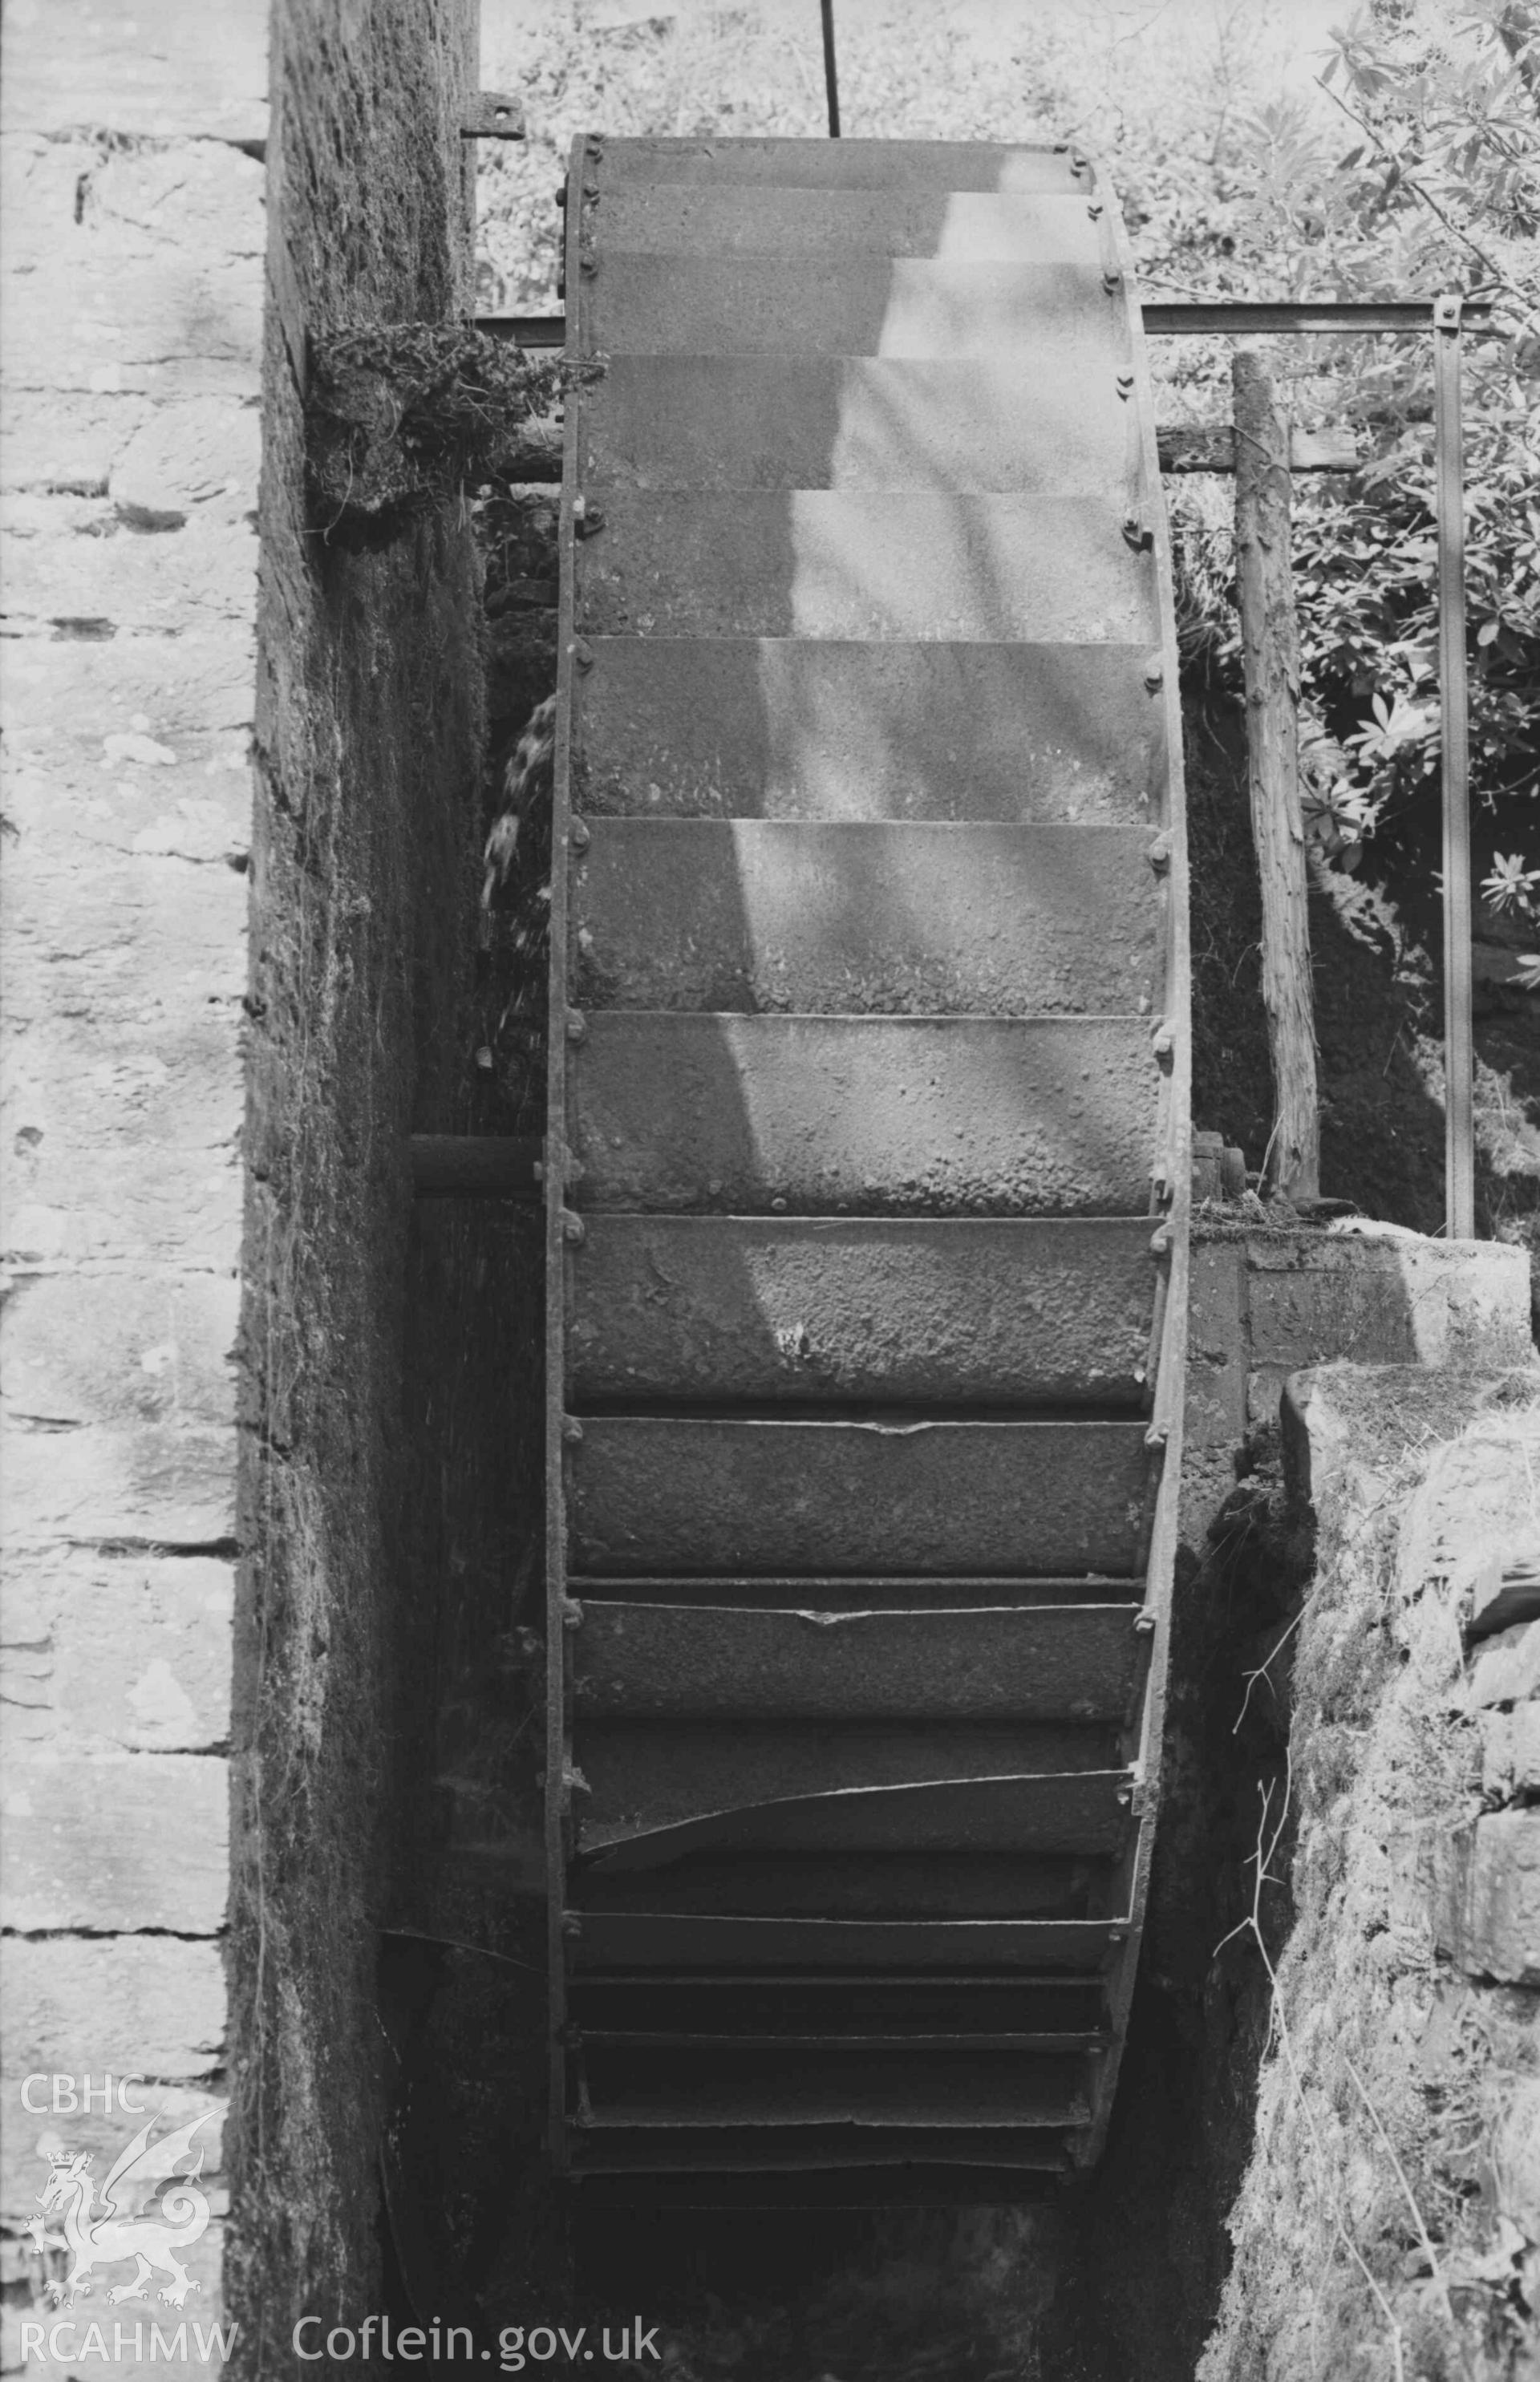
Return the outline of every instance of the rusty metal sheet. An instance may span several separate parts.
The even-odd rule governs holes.
[[[573,2022],[585,2039],[617,2040],[639,2028],[648,2040],[684,2032],[693,2038],[843,2041],[855,2034],[881,2044],[929,2034],[955,2045],[982,2037],[1079,2044],[1104,2040],[1107,2029],[1103,1987],[1099,1980],[1038,1979],[983,1974],[795,1975],[686,1974],[645,1971],[616,1976],[581,1975],[573,1981]]]
[[[756,820],[597,818],[573,872],[571,996],[580,1008],[948,1014],[1149,1013],[1160,990],[1162,908],[1147,831],[1137,828],[870,822],[827,824]]]
[[[1142,1583],[1134,1576],[1090,1573],[1057,1578],[1047,1576],[865,1577],[801,1574],[730,1577],[704,1575],[693,1578],[573,1573],[573,1593],[605,1602],[831,1611],[942,1609],[1122,1603],[1137,1611],[1142,1600]]]
[[[1144,1649],[1128,1605],[903,1613],[723,1610],[584,1601],[582,1627],[573,1635],[573,1672],[578,1713],[633,1717],[1122,1721],[1137,1686]],[[1049,1425],[1049,1454],[1035,1455],[1040,1467],[1074,1457],[1061,1436],[1074,1426]],[[793,1441],[788,1461],[816,1470],[821,1456]],[[671,1469],[671,1442],[649,1437],[641,1443]],[[1094,1484],[1115,1494],[1116,1456]]]
[[[1137,1407],[1142,1399],[1156,1280],[1149,1219],[770,1219],[594,1215],[567,1272],[569,1395],[579,1405],[691,1397],[722,1404],[886,1400],[894,1404],[1088,1404]]]
[[[999,494],[1134,493],[1137,418],[1118,390],[1113,365],[1088,374],[1083,356],[1066,349],[1050,355],[1028,375],[1016,365],[972,362],[823,358],[617,356],[585,396],[580,417],[584,483],[602,510],[606,488],[727,490],[911,490],[933,488]]]
[[[904,1567],[919,1574],[1128,1569],[1133,1560],[1143,1506],[1147,1455],[1140,1423],[882,1423],[593,1417],[585,1423],[583,1442],[570,1450],[570,1524],[574,1570],[619,1572],[819,1571],[860,1573]]]
[[[579,1719],[573,1752],[586,1786],[574,1804],[581,1851],[596,1850],[636,1833],[709,1814],[800,1795],[938,1779],[1115,1769],[1121,1757],[1117,1730],[1110,1725],[971,1724],[967,1725],[759,1722],[601,1721],[584,1714]]]
[[[626,2048],[646,2053],[667,2049],[724,2052],[730,2049],[763,2049],[894,2051],[906,2056],[966,2047],[981,2051],[1038,2053],[1062,2057],[1104,2052],[1113,2040],[1106,2031],[1078,2033],[992,2032],[969,2025],[964,2032],[957,2028],[862,2033],[853,2031],[796,2033],[785,2029],[765,2033],[739,2032],[715,2034],[663,2030],[651,2032],[579,2029],[582,2044]],[[965,1997],[971,1995],[975,1986],[972,1980],[964,1989]]]
[[[1156,632],[1153,563],[1123,534],[1128,506],[1121,491],[1078,496],[981,496],[935,492],[752,491],[732,494],[617,489],[604,493],[603,525],[574,549],[575,618],[580,632],[595,635],[805,637],[880,641],[1128,643],[1152,639]]]
[[[1061,2130],[976,2131],[938,2128],[928,2130],[806,2127],[767,2134],[753,2128],[641,2129],[632,2133],[620,2130],[575,2130],[573,2147],[574,2171],[581,2176],[696,2173],[764,2175],[801,2170],[869,2174],[883,2163],[907,2172],[923,2161],[938,2176],[954,2164],[961,2170],[998,2173],[1001,2180],[992,2197],[1007,2196],[1010,2179],[1016,2173],[1060,2174],[1069,2166]]]
[[[873,190],[934,188],[946,191],[1073,192],[1088,195],[1096,188],[1094,167],[1082,159],[1078,174],[1066,146],[842,138],[838,142],[778,137],[741,139],[651,137],[604,141],[601,180],[606,190],[646,184],[766,185],[776,188]]]
[[[732,817],[819,820],[904,819],[1160,824],[1165,758],[1164,708],[1142,677],[1150,655],[1142,645],[877,644],[827,640],[673,640],[652,637],[596,640],[576,696],[574,783],[580,810],[650,817]]]
[[[1031,1776],[983,1776],[890,1786],[864,1785],[830,1793],[802,1795],[613,1835],[606,1845],[583,1845],[605,1875],[639,1872],[703,1850],[779,1853],[870,1852],[1066,1854],[1108,1857],[1122,1848],[1128,1832],[1129,1774],[1117,1770]]]
[[[727,1917],[667,1911],[571,1912],[576,1934],[569,1936],[577,1970],[739,1969],[749,1971],[985,1971],[1096,1972],[1126,1934],[1126,1922],[1117,1920],[1051,1921],[1012,1920],[891,1921]]]
[[[572,1895],[590,1914],[658,1911],[742,1917],[942,1921],[955,1920],[1081,1921],[1104,1909],[1115,1885],[1107,1856],[956,1849],[941,1860],[932,1852],[879,1848],[778,1852],[758,1848],[718,1849],[708,1844],[659,1867],[634,1869],[602,1860],[586,1862],[572,1880]]]
[[[819,271],[851,251],[889,259],[938,258],[952,264],[1004,264],[1018,266],[1079,265],[1095,285],[1102,268],[1102,234],[1083,198],[1072,191],[962,191],[896,184],[881,189],[727,185],[705,188],[651,182],[624,185],[590,203],[588,229],[609,269],[622,273],[637,254],[721,259],[748,255],[805,259]]]
[[[860,2161],[848,2167],[819,2168],[788,2167],[762,2171],[724,2167],[672,2169],[644,2176],[634,2169],[586,2171],[580,2163],[571,2178],[583,2210],[634,2210],[642,2204],[650,2211],[806,2211],[835,2208],[844,2211],[1040,2204],[1054,2193],[1068,2165],[1067,2154],[1058,2148],[1051,2158],[1041,2155],[1036,2164],[944,2163],[918,2159],[882,2165]],[[1045,2134],[1037,2140],[1057,2144],[1061,2138]]]
[[[1140,1018],[1041,1019],[773,1017],[596,1012],[569,1064],[569,1139],[582,1170],[571,1195],[581,1209],[765,1213],[780,1199],[795,1213],[1137,1214],[1146,1211],[1154,1150],[1158,1076],[1148,1024]]]
[[[679,2054],[597,2048],[583,2061],[590,2102],[579,2122],[585,2128],[845,2125],[915,2130],[942,2127],[1008,2129],[1065,2126],[1083,2121],[1086,2114],[1080,2058],[953,2050],[933,2054],[919,2069],[905,2053],[747,2049]]]
[[[579,333],[583,355],[683,353],[993,359],[1013,351],[1029,370],[1052,349],[1069,347],[1096,365],[1123,369],[1128,351],[1124,301],[1103,291],[1095,271],[1071,264],[1039,265],[884,258],[848,252],[821,259],[814,270],[799,258],[629,255],[622,267],[600,258],[598,275],[585,287]]]
[[[1106,2028],[1058,2032],[993,2030],[976,2024],[967,2009],[977,1989],[977,1980],[969,1980],[960,1990],[950,2014],[941,2013],[930,2027],[908,2023],[865,2032],[832,2006],[821,2026],[816,2019],[801,2029],[777,2024],[758,2032],[747,2027],[712,2033],[669,2023],[650,2031],[574,2027],[574,2037],[586,2045],[624,2047],[635,2051],[699,2049],[706,2052],[772,2048],[917,2052],[967,2048],[981,2051],[1030,2052],[1064,2057],[1103,2051],[1112,2040]]]

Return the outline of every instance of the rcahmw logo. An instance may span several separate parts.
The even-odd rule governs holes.
[[[47,2323],[24,2319],[18,2327],[20,2359],[75,2366],[92,2357],[116,2363],[188,2362],[191,2353],[206,2362],[229,2358],[238,2336],[237,2324],[180,2324],[164,2328],[158,2324],[112,2322],[110,2348],[105,2326],[93,2321],[83,2328],[74,2318]]]
[[[46,2161],[45,2179],[36,2196],[39,2211],[24,2227],[42,2266],[41,2289],[57,2312],[90,2295],[105,2270],[131,2265],[132,2272],[105,2292],[109,2306],[149,2300],[152,2282],[163,2305],[179,2310],[201,2285],[189,2275],[182,2256],[206,2231],[212,2212],[200,2184],[205,2148],[193,2141],[215,2113],[208,2111],[154,2138],[157,2118],[152,2113],[119,2153],[98,2187],[89,2154],[59,2146],[58,2132],[45,2133],[37,2147]],[[144,2081],[139,2073],[116,2078],[109,2070],[102,2079],[32,2073],[20,2085],[21,2106],[31,2117],[144,2112],[130,2092]],[[103,2327],[69,2320],[20,2326],[21,2353],[57,2362],[146,2355],[143,2325],[115,2324],[111,2349]],[[150,2327],[148,2359],[185,2357],[188,2327]],[[200,2356],[228,2355],[234,2327],[193,2326]]]

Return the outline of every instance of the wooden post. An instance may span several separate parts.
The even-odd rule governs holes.
[[[1233,364],[1238,575],[1244,662],[1250,798],[1263,905],[1262,979],[1275,1081],[1275,1119],[1265,1166],[1267,1180],[1290,1198],[1311,1202],[1319,1197],[1319,1127],[1305,851],[1298,773],[1299,645],[1291,572],[1288,423],[1260,355],[1242,349]]]

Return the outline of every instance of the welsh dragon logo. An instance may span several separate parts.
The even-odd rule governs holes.
[[[48,2180],[37,2197],[43,2212],[27,2225],[36,2253],[66,2252],[73,2261],[63,2279],[49,2278],[44,2286],[56,2308],[92,2292],[92,2269],[136,2261],[134,2276],[106,2294],[110,2304],[148,2299],[147,2285],[157,2273],[169,2278],[158,2295],[162,2302],[179,2308],[200,2285],[191,2279],[178,2254],[202,2237],[211,2218],[208,2200],[196,2184],[204,2162],[202,2144],[188,2173],[178,2174],[179,2164],[191,2155],[193,2136],[213,2113],[209,2112],[152,2143],[153,2116],[117,2159],[102,2184],[102,2210],[92,2215],[96,2194],[88,2154],[52,2153]],[[48,2231],[48,2217],[62,2211],[63,2233]]]

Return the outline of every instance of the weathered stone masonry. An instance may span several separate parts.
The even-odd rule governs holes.
[[[413,1634],[439,1584],[408,1572],[422,1496],[404,1404],[412,1240],[411,1133],[465,1129],[460,1097],[474,1049],[462,1017],[479,886],[484,745],[478,569],[467,509],[456,494],[351,542],[307,490],[303,380],[311,344],[359,325],[450,322],[471,311],[472,153],[460,129],[478,79],[476,11],[468,0],[277,0],[273,11],[261,559],[255,723],[242,1379],[241,1567],[236,1607],[231,1938],[232,2221],[227,2285],[242,2329],[236,2370],[264,2376],[288,2367],[292,2326],[303,2314],[348,2323],[382,2305],[379,2160],[391,2058],[378,2012],[376,1964],[400,1838],[421,1822],[425,1792],[411,1751],[435,1685]]]
[[[430,1850],[439,1807],[411,1782],[432,1705],[433,1578],[406,1573],[434,1497],[413,1476],[402,1402],[413,1268],[409,1133],[466,1129],[467,1005],[484,824],[479,563],[459,497],[392,523],[363,550],[329,534],[306,500],[303,387],[309,342],[353,325],[450,322],[470,311],[473,156],[459,129],[478,79],[473,0],[278,0],[278,6],[16,0],[6,15],[6,791],[7,1680],[5,2201],[9,2363],[43,2278],[25,2232],[52,2149],[92,2150],[98,2180],[126,2140],[122,2113],[22,2110],[23,2078],[146,2072],[149,2107],[233,2118],[207,2128],[204,2176],[222,2218],[192,2253],[199,2319],[228,2308],[242,2327],[231,2371],[274,2372],[300,2313],[357,2314],[381,2302],[378,2145],[387,2093],[374,1969],[408,1837]]]
[[[257,0],[224,0],[216,42],[203,8],[20,0],[5,14],[4,120],[5,829],[5,1661],[4,2220],[7,2369],[43,2272],[24,2237],[52,2148],[90,2149],[100,2178],[137,2124],[120,2112],[31,2116],[19,2105],[23,2077],[144,2073],[143,2104],[180,2121],[208,2109],[204,2173],[216,2219],[187,2261],[201,2289],[183,2313],[204,2323],[219,2314],[230,1636],[236,1547],[237,1437],[232,1368],[241,1222],[241,1004],[246,984],[262,293],[265,26]]]

